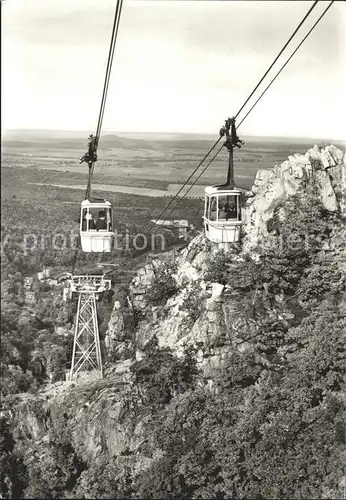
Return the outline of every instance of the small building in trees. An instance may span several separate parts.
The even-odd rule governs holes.
[[[191,226],[187,220],[158,220],[156,221],[152,220],[156,225],[170,229],[176,230],[178,233],[179,238],[185,238],[188,232],[191,228]]]
[[[30,291],[26,290],[25,293],[25,302],[29,304],[30,304],[34,303],[36,299],[36,295],[34,291]]]
[[[26,290],[30,290],[32,289],[33,281],[33,277],[25,277],[24,280],[24,287]]]
[[[39,281],[43,281],[47,280],[50,276],[51,274],[51,270],[49,268],[45,268],[43,271],[38,273],[37,276]]]

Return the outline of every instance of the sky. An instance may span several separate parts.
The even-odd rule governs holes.
[[[124,0],[102,131],[211,133],[217,135],[226,117],[235,115],[310,7],[313,1],[263,1],[133,0]],[[2,0],[2,129],[96,130],[103,86],[116,0]],[[239,128],[239,135],[302,137],[346,139],[344,90],[346,86],[346,3],[336,1],[322,20],[265,95]],[[278,62],[271,75],[275,74],[327,5],[327,1],[320,1],[288,51]]]

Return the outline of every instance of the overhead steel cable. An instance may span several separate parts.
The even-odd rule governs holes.
[[[105,107],[109,84],[111,73],[114,56],[115,46],[117,38],[122,8],[123,0],[118,0],[116,8],[111,39],[111,41],[108,58],[104,87],[102,97],[100,110],[97,129],[96,134],[97,139],[99,139],[101,131]]]
[[[273,62],[258,83],[239,110],[235,116],[236,119],[240,113],[246,105],[258,88],[270,71],[283,53],[284,51],[292,40],[312,11],[316,6],[318,2],[318,0],[316,0],[311,7],[297,27],[288,40],[282,48],[279,53],[276,57]]]
[[[309,31],[308,33],[300,43],[290,57],[286,62],[279,72],[268,87],[271,85],[278,75],[297,51],[313,30],[322,19],[331,6],[335,0],[332,0],[328,6]],[[173,202],[174,200],[193,175],[205,160],[210,153],[221,139],[221,136],[219,139],[209,151],[191,175],[184,185],[175,196],[154,224],[155,225],[162,216]],[[207,165],[199,175],[197,179],[191,185],[185,195],[181,197],[178,201],[179,204],[191,189],[195,183],[203,174],[219,154],[223,148],[223,145],[208,163]],[[125,270],[130,264],[129,264],[117,270],[120,271]],[[243,119],[241,122],[242,124],[246,117],[249,113],[255,106],[255,104]],[[260,98],[255,102],[257,103]]]
[[[266,92],[270,87],[298,50],[311,33],[327,12],[331,6],[336,0],[332,0],[330,3],[319,17],[312,27],[301,41],[288,59],[283,65],[259,97],[255,102],[250,109],[242,119],[239,124],[237,128],[238,129]],[[172,210],[169,215],[175,210],[182,200],[190,191],[203,174],[218,155],[222,149],[221,147],[216,154],[203,170],[193,182],[190,187],[186,192],[179,200],[177,205]]]
[[[259,100],[269,87],[272,84],[279,74],[291,59],[313,30],[322,19],[334,2],[336,0],[332,0],[328,6],[323,12],[316,22],[294,51],[275,77],[265,90],[260,97],[252,107],[250,110],[242,120],[239,125],[242,123],[255,106]],[[178,199],[178,205],[190,191],[196,182],[204,173],[210,165],[215,159],[223,148],[223,144],[222,147],[218,149],[216,153],[204,168],[197,178],[192,184],[187,191],[182,197]],[[198,167],[202,164],[204,160],[214,148],[221,138],[220,138],[209,151]],[[118,269],[118,271],[123,271],[131,264],[129,263],[122,268]],[[166,212],[164,210],[160,217]],[[176,207],[169,213],[171,214]],[[187,181],[183,187],[187,184]],[[196,168],[193,173],[197,170]],[[192,177],[190,175],[189,179]],[[156,222],[159,220],[158,218]]]
[[[301,46],[311,33],[316,26],[321,20],[327,12],[335,0],[332,0],[330,3],[317,20],[312,27],[301,41],[299,44],[285,63],[280,69],[265,89],[246,114],[239,123],[238,128],[244,121],[260,100],[273,83],[295,54]]]
[[[182,191],[189,181],[204,162],[209,155],[220,141],[222,137],[219,137],[219,138],[209,150],[194,170],[188,178],[183,185],[174,196],[172,199],[161,213],[160,215],[151,226],[148,230],[149,232],[155,227],[157,223],[166,212],[180,193]]]
[[[95,153],[96,153],[100,136],[103,120],[110,79],[112,66],[114,57],[115,46],[116,44],[122,8],[123,0],[117,0],[117,3],[115,12],[110,45],[107,63],[106,72],[104,83],[99,114],[95,138],[95,142],[96,146]],[[89,174],[87,187],[85,197],[87,200],[90,196],[91,190],[91,186],[92,178],[95,164],[95,160],[89,168]]]
[[[275,64],[294,37],[318,3],[318,0],[315,0],[313,4],[305,15],[304,17],[282,48],[279,53],[274,60],[262,77],[254,89],[248,97],[235,116],[235,118],[237,117],[250,99],[263,81]],[[210,154],[222,138],[220,137],[208,152],[203,159],[194,170],[179,190],[161,213],[159,217],[157,218],[149,229],[149,233],[157,224],[157,223],[163,216],[178,197],[178,196]],[[191,189],[195,183],[197,179],[191,184]],[[213,158],[214,160],[222,148],[218,152]],[[185,194],[182,198],[183,198],[187,195]],[[207,164],[210,165],[211,161]],[[169,213],[171,214],[174,209]],[[191,190],[189,188],[188,192]],[[205,168],[203,172],[206,170]]]
[[[215,159],[221,151],[223,149],[224,145],[222,145],[217,151],[215,154],[209,161],[202,171],[193,182],[189,187],[187,191],[179,198],[177,200],[176,206],[172,208],[171,212],[168,215],[168,217],[175,211],[182,201],[187,195],[191,190],[199,179],[204,173],[210,165]]]

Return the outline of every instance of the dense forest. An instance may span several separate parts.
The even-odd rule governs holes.
[[[49,380],[63,380],[71,362],[71,356],[75,303],[67,304],[62,300],[63,286],[53,287],[34,279],[35,302],[27,304],[25,300],[24,277],[36,277],[38,272],[48,267],[55,274],[65,271],[70,272],[74,269],[76,273],[102,273],[97,264],[118,263],[122,273],[116,269],[108,275],[112,280],[113,286],[128,282],[137,256],[152,250],[152,244],[157,245],[161,251],[161,240],[152,238],[148,230],[154,217],[158,217],[167,200],[147,197],[136,197],[135,203],[131,196],[120,194],[106,196],[113,204],[114,225],[118,235],[117,245],[110,254],[85,254],[79,250],[79,205],[82,192],[29,184],[34,180],[44,181],[47,173],[31,169],[21,169],[21,175],[18,179],[18,168],[2,168],[2,181],[6,187],[1,198],[1,332],[2,338],[1,361],[1,395],[29,391],[34,392]],[[99,306],[99,318],[101,337],[106,332],[109,315],[109,297],[105,296]],[[160,230],[164,237],[165,251],[178,241],[178,235],[172,231]],[[141,252],[135,248],[132,238],[141,233],[147,238],[147,246]],[[184,201],[177,215],[182,216],[188,203],[196,216],[199,211],[200,201]],[[54,172],[62,180],[66,174]]]

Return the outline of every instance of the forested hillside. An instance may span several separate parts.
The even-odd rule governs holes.
[[[159,215],[166,200],[157,200],[147,197],[137,197],[136,202],[142,202],[137,217],[133,218],[133,201],[130,196],[119,194],[113,200],[115,229],[118,236],[117,245],[109,255],[86,254],[80,251],[76,254],[79,247],[79,207],[80,194],[72,189],[67,191],[29,184],[35,179],[42,180],[42,172],[29,169],[20,169],[20,176],[16,168],[2,168],[1,231],[1,330],[2,338],[1,361],[1,395],[5,395],[29,391],[34,392],[49,380],[63,380],[71,362],[74,316],[76,309],[76,303],[67,304],[63,302],[63,283],[57,287],[37,279],[38,272],[48,269],[55,275],[75,269],[75,273],[103,273],[98,264],[113,264],[115,271],[108,277],[112,279],[113,288],[128,277],[116,271],[118,266],[131,270],[136,264],[136,257],[151,250],[152,239],[147,230],[153,215]],[[99,323],[102,338],[107,328],[110,312],[109,296],[105,295],[99,307]],[[34,278],[33,291],[36,297],[32,302],[26,303],[24,280],[26,276]],[[147,246],[141,253],[133,246],[133,237],[140,233],[147,237]],[[178,241],[178,235],[161,229],[168,248]],[[201,201],[191,201],[196,213]]]

